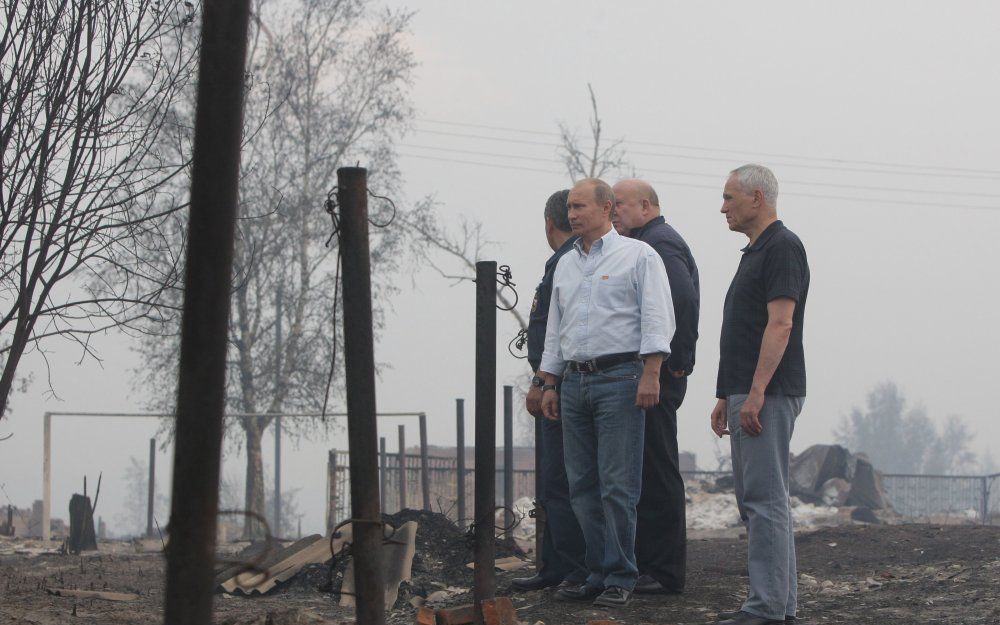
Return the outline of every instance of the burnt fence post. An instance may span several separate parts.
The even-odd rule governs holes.
[[[227,355],[235,224],[237,209],[243,114],[244,79],[250,6],[250,0],[206,0],[202,5],[202,26],[195,116],[190,201],[179,362],[169,546],[166,551],[165,620],[166,625],[209,625],[212,620],[214,568]]]
[[[427,427],[426,414],[421,412],[418,416],[419,422],[421,484],[423,509],[428,511],[431,509],[430,496],[429,461],[428,452]]]
[[[457,507],[458,522],[463,528],[467,518],[466,512],[466,483],[465,479],[466,475],[465,458],[465,428],[464,399],[458,398],[456,402],[457,463],[456,475]]]
[[[485,625],[482,601],[495,599],[496,582],[494,569],[495,555],[496,410],[496,393],[497,265],[496,261],[481,261],[476,263],[476,304],[475,461],[474,542],[474,616],[476,625]]]
[[[359,167],[338,168],[337,203],[340,209],[340,254],[342,262],[344,355],[346,398],[347,402],[353,546],[356,587],[356,619],[358,623],[385,625],[384,585],[381,559],[383,532],[379,502],[378,449],[376,417],[376,406],[368,210],[367,170]]]

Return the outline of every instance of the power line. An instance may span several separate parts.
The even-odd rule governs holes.
[[[906,172],[890,170],[828,165],[812,165],[797,163],[775,162],[770,165],[785,167],[839,171],[869,174],[880,174],[900,176],[912,176],[917,175],[925,177],[956,179],[981,179],[994,180],[996,176],[979,174],[938,173],[930,172]],[[554,143],[491,136],[423,129],[418,128],[417,132],[422,133],[463,138],[556,148],[560,147]],[[724,157],[701,156],[656,152],[630,151],[631,154],[668,158],[703,161],[720,162],[730,164],[734,162],[732,158]]]
[[[874,204],[887,204],[941,208],[990,211],[1000,210],[1000,206],[987,206],[960,204],[946,204],[931,202],[852,196],[817,194],[789,191],[781,193],[784,196],[803,197],[828,200],[835,200],[857,202],[864,202]],[[458,164],[523,171],[564,176],[565,172],[518,166],[429,156],[423,155],[399,153],[401,157]],[[670,182],[650,180],[651,184],[666,186],[678,186],[721,191],[717,185],[706,185],[675,181]]]
[[[980,197],[990,199],[1000,199],[1000,194],[981,193],[917,188],[890,187],[867,185],[833,183],[812,181],[781,180],[782,185],[789,184],[814,187],[823,187],[839,189],[901,193],[913,193],[947,195],[965,197]],[[563,164],[560,159],[535,157],[435,146],[411,144],[398,144],[404,148],[439,151],[460,154],[541,162]],[[723,177],[716,173],[708,173],[678,170],[659,169],[640,167],[642,171],[654,173],[709,178],[720,181]]]
[[[773,158],[787,158],[817,162],[829,162],[839,164],[856,164],[909,169],[939,170],[937,171],[976,174],[983,174],[989,177],[1000,177],[1000,170],[978,169],[936,165],[931,165],[830,157],[820,157],[783,153],[761,152],[720,148],[711,148],[691,145],[637,140],[623,140],[625,144],[643,145],[676,149],[744,155],[752,155]],[[418,121],[449,126],[480,129],[540,136],[562,137],[560,133],[546,131],[530,130],[501,126],[467,123],[421,118]]]

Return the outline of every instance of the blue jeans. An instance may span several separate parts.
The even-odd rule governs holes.
[[[588,571],[587,583],[598,588],[616,586],[629,590],[634,588],[638,574],[634,549],[637,505],[641,488],[645,412],[635,404],[641,363],[637,361],[617,365],[597,373],[578,373],[567,370],[562,380],[560,409],[563,426],[564,454],[572,507],[582,529],[586,545],[585,565]]]

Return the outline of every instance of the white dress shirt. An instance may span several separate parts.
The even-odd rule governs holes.
[[[567,361],[584,361],[606,355],[627,352],[637,352],[641,354],[663,353],[665,358],[670,354],[670,342],[675,330],[675,321],[668,278],[661,258],[647,243],[621,236],[613,229],[592,244],[589,253],[584,252],[580,239],[560,260],[555,272],[543,354],[539,370],[562,377]]]

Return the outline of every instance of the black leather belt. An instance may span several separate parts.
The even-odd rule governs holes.
[[[569,361],[568,366],[572,371],[580,373],[593,373],[601,371],[620,364],[638,360],[640,355],[636,352],[628,352],[601,356],[587,361]]]

